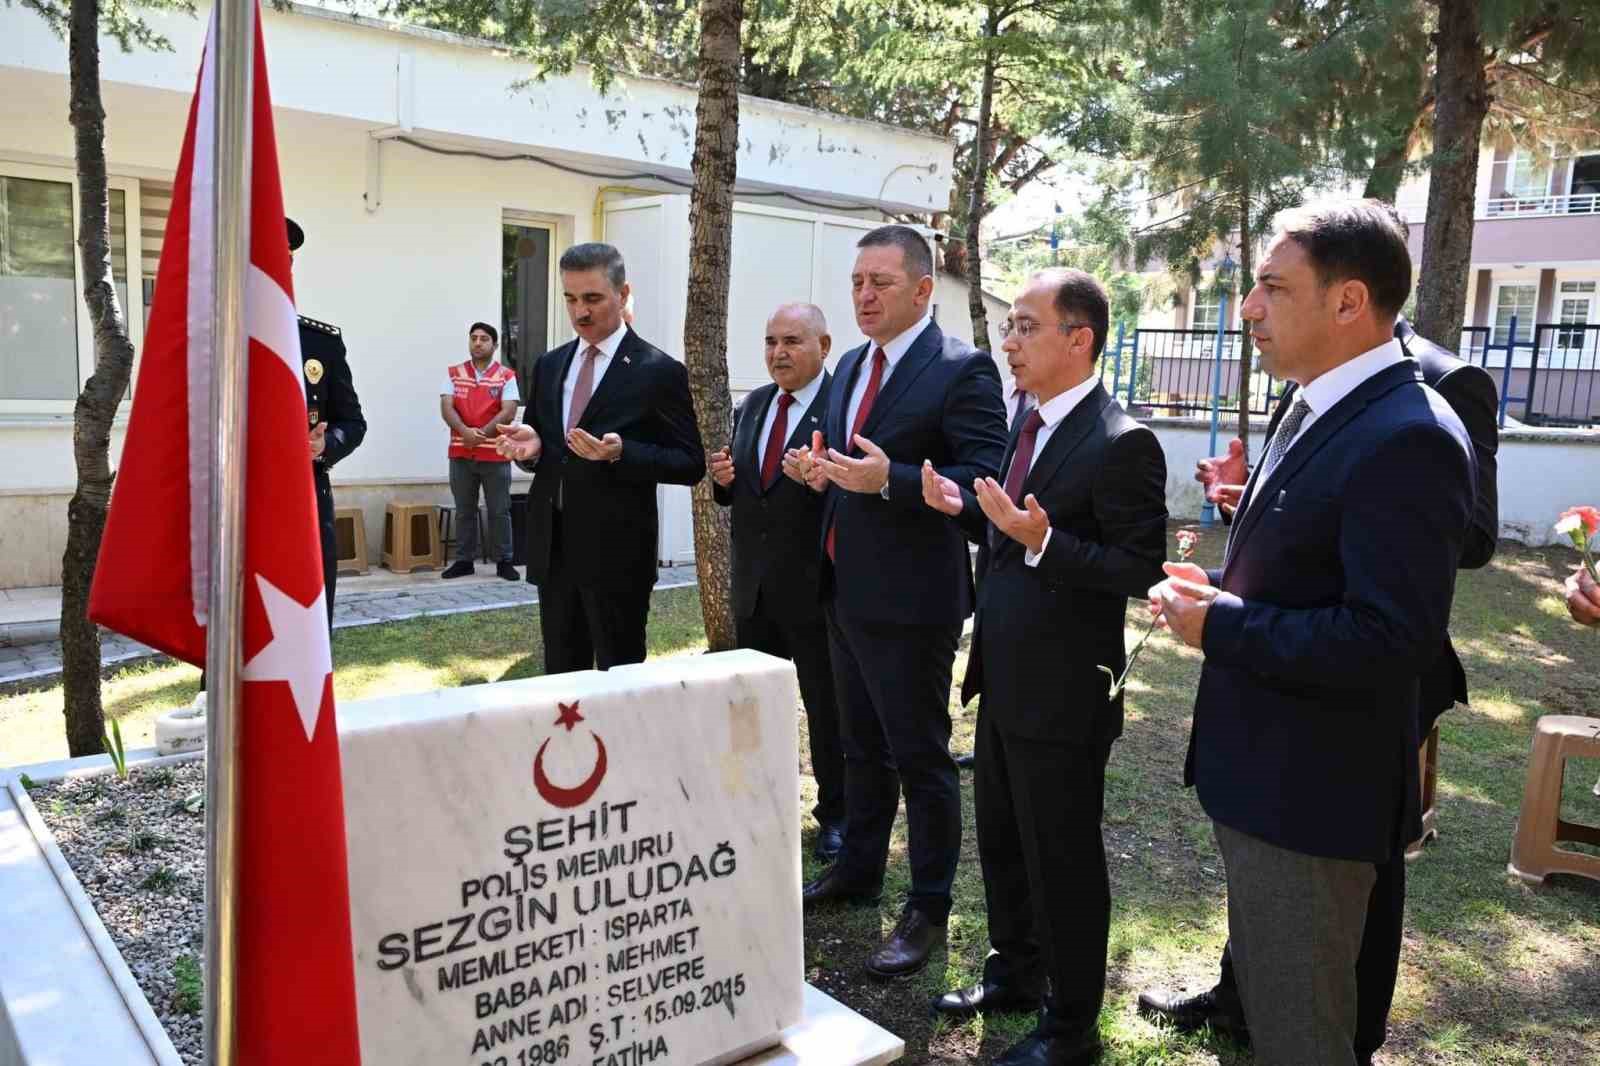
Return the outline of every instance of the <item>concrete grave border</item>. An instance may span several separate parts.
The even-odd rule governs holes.
[[[8,906],[0,924],[0,1066],[66,1066],[70,1063],[99,1062],[114,1066],[183,1066],[183,1061],[21,782],[22,775],[37,783],[108,775],[114,769],[108,757],[100,755],[0,770],[0,891]],[[128,766],[159,766],[194,761],[201,753],[159,757],[153,748],[128,751]]]
[[[36,783],[109,775],[114,769],[108,756],[99,755],[0,769],[0,891],[7,908],[0,916],[0,1066],[183,1066],[183,1061],[20,781],[23,774]],[[807,983],[803,1021],[780,1034],[777,1043],[736,1066],[883,1066],[902,1057],[905,1042]],[[203,758],[203,751],[160,756],[153,747],[128,751],[126,764],[131,768],[184,764]]]

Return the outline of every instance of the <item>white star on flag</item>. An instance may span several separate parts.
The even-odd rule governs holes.
[[[272,633],[272,640],[244,665],[242,676],[245,681],[283,681],[288,683],[308,741],[313,738],[320,713],[326,680],[331,673],[331,651],[328,633],[324,589],[310,605],[301,605],[258,573],[256,577]]]

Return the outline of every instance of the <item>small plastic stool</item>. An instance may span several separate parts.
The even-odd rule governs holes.
[[[369,558],[364,523],[364,512],[359,508],[336,508],[334,513],[335,523],[335,539],[336,569],[338,573],[368,574],[369,570]]]
[[[382,565],[397,573],[409,573],[420,567],[439,568],[442,564],[442,547],[436,531],[438,527],[438,506],[431,504],[405,504],[390,502],[386,509],[383,540]]]
[[[1543,716],[1537,722],[1532,744],[1523,799],[1507,871],[1532,884],[1540,884],[1551,873],[1569,874],[1600,880],[1600,857],[1561,848],[1557,843],[1564,841],[1600,846],[1600,827],[1567,822],[1560,818],[1565,762],[1574,757],[1600,758],[1600,719],[1577,716]]]

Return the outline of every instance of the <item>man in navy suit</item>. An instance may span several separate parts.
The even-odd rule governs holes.
[[[932,319],[933,267],[928,241],[910,227],[889,225],[862,236],[851,279],[855,318],[870,342],[845,354],[838,367],[822,437],[829,446],[793,450],[784,462],[824,495],[820,541],[823,594],[845,755],[847,829],[839,859],[802,893],[807,904],[838,900],[876,901],[881,891],[890,837],[902,788],[907,809],[911,887],[893,935],[868,959],[867,970],[883,978],[921,970],[932,950],[943,943],[962,831],[958,770],[949,752],[952,663],[963,621],[973,610],[973,585],[965,540],[959,528],[923,503],[921,467],[926,459],[944,476],[964,486],[996,474],[1007,442],[998,371],[990,355],[944,333]]]
[[[1230,946],[1257,1059],[1287,1066],[1352,1066],[1357,1060],[1357,963],[1375,871],[1420,834],[1417,734],[1422,672],[1444,645],[1455,573],[1475,501],[1472,441],[1446,401],[1421,382],[1394,335],[1395,319],[1410,290],[1411,270],[1405,232],[1386,204],[1344,200],[1284,213],[1242,310],[1267,372],[1298,385],[1296,399],[1273,433],[1237,508],[1223,568],[1209,573],[1189,564],[1167,564],[1168,579],[1151,590],[1151,605],[1179,637],[1205,654],[1185,773],[1213,822],[1228,876]]]
[[[1498,399],[1496,386],[1489,374],[1420,336],[1403,317],[1396,320],[1395,335],[1426,383],[1443,397],[1462,422],[1472,441],[1476,463],[1476,500],[1457,570],[1486,567],[1496,551],[1499,523],[1497,501]],[[1406,875],[1404,855],[1378,865],[1358,963],[1358,1026],[1355,1046],[1358,1062],[1367,1064],[1385,1041],[1403,938]],[[1143,991],[1138,998],[1140,1011],[1165,1018],[1180,1029],[1195,1030],[1208,1026],[1245,1036],[1247,1032],[1228,946],[1223,947],[1218,984],[1192,996]],[[1442,650],[1422,674],[1417,737],[1425,742],[1439,717],[1457,703],[1469,703],[1465,672],[1448,635]],[[1241,441],[1232,441],[1229,454],[1198,462],[1196,474],[1228,523],[1248,477]],[[1292,403],[1297,386],[1287,384],[1266,430],[1269,440]]]
[[[823,312],[811,303],[790,303],[776,309],[766,324],[765,363],[773,382],[749,393],[735,411],[731,446],[711,455],[709,464],[715,502],[732,508],[732,584],[738,645],[794,660],[807,719],[811,765],[818,789],[813,813],[820,827],[814,851],[820,860],[831,863],[840,850],[845,819],[844,763],[825,622],[818,594],[820,559],[816,547],[821,527],[822,496],[781,471],[784,452],[807,445],[826,413],[832,378],[823,367],[832,344]]]
[[[525,425],[501,428],[500,451],[536,474],[529,496],[527,532],[527,582],[537,585],[546,675],[643,661],[646,654],[646,625],[658,559],[658,484],[695,485],[705,474],[705,458],[684,365],[640,337],[623,319],[630,292],[621,252],[602,242],[569,247],[559,261],[566,310],[577,338],[539,356],[530,373]]]

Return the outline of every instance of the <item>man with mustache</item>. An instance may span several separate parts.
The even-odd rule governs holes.
[[[500,431],[499,450],[535,473],[528,506],[528,581],[538,586],[546,674],[643,662],[650,593],[657,576],[658,509],[656,500],[658,484],[694,485],[705,473],[705,457],[683,365],[635,334],[622,317],[630,293],[622,255],[610,244],[588,243],[569,247],[559,261],[566,308],[577,338],[539,357],[529,377],[528,423]]]
[[[826,627],[818,594],[820,559],[815,547],[820,532],[823,497],[781,470],[784,451],[806,445],[826,414],[832,378],[823,367],[832,345],[823,311],[809,303],[789,303],[776,308],[765,327],[765,363],[773,383],[750,392],[735,411],[731,446],[711,455],[710,468],[715,502],[732,508],[732,582],[738,645],[794,660],[807,719],[811,761],[818,797],[813,813],[820,827],[813,853],[820,861],[831,862],[841,849],[845,818],[844,763]]]

